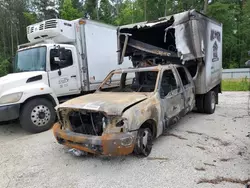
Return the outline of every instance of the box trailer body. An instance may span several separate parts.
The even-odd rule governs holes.
[[[73,75],[76,70],[79,71],[79,79],[74,85],[75,89],[69,89],[68,94],[72,94],[79,93],[83,91],[93,91],[111,70],[133,66],[127,57],[125,64],[121,66],[117,66],[117,55],[116,51],[117,47],[116,31],[116,27],[109,25],[90,20],[80,19],[69,21],[57,19],[58,20],[50,20],[32,25],[27,27],[28,39],[32,42],[39,43],[34,46],[42,46],[46,45],[48,47],[48,51],[55,48],[55,45],[59,45],[67,50],[75,51],[75,58],[73,55],[73,61],[77,61],[72,74]],[[63,86],[59,84],[59,88],[54,88],[58,92],[58,96],[63,96],[67,95],[64,90],[61,94],[58,90]],[[61,80],[70,79],[74,80],[76,78],[57,76],[57,79]],[[26,44],[19,46],[20,50],[26,50]],[[50,66],[48,61],[47,71],[51,71]],[[50,58],[48,53],[46,58]],[[43,39],[44,35],[47,39]],[[31,47],[34,47],[31,42]],[[46,28],[47,24],[49,28]],[[43,26],[44,28],[40,30]]]
[[[127,57],[125,65],[117,65],[117,28],[109,25],[89,20],[81,19],[70,21],[58,19],[51,19],[34,24],[27,27],[27,37],[30,43],[19,45],[14,64],[14,73],[8,75],[0,78],[0,121],[7,121],[19,118],[22,126],[30,132],[40,132],[46,130],[51,127],[55,119],[54,107],[59,104],[60,100],[67,100],[77,95],[85,94],[94,91],[109,72],[115,69],[131,67],[133,65]],[[104,87],[113,87],[111,83]],[[36,112],[32,113],[33,108]]]
[[[190,10],[185,12],[166,17],[160,18],[158,20],[150,22],[145,22],[122,26],[118,28],[118,40],[119,62],[121,65],[124,57],[130,56],[135,64],[140,61],[144,61],[148,59],[154,59],[154,63],[179,63],[184,65],[189,69],[191,74],[194,78],[196,94],[204,94],[216,87],[221,83],[222,73],[222,24],[194,10]]]

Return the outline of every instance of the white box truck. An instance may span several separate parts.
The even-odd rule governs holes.
[[[30,43],[24,44],[19,46],[15,59],[14,66],[14,73],[8,75],[0,78],[0,121],[7,121],[15,119],[19,119],[22,127],[28,131],[35,133],[44,131],[51,128],[56,118],[54,107],[59,104],[60,99],[64,100],[79,95],[94,91],[108,73],[114,69],[122,68],[132,66],[132,63],[126,58],[126,63],[121,66],[117,64],[117,28],[112,26],[85,19],[80,19],[69,21],[58,19],[50,19],[27,27],[27,37]],[[108,84],[104,87],[112,87],[112,84]]]

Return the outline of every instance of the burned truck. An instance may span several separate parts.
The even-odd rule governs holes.
[[[123,26],[118,28],[118,47],[119,65],[123,62],[123,57],[130,57],[133,63],[133,68],[113,70],[100,85],[95,93],[76,98],[68,101],[62,104],[57,107],[58,121],[53,128],[54,135],[59,143],[85,152],[112,156],[121,155],[127,155],[133,152],[139,155],[146,156],[150,154],[152,148],[153,140],[161,135],[168,130],[168,127],[176,123],[182,117],[191,111],[196,108],[200,112],[210,114],[214,113],[218,99],[218,93],[220,92],[222,61],[222,24],[211,19],[194,10],[167,17],[161,18],[155,21],[141,23]],[[109,89],[107,86],[116,86]]]

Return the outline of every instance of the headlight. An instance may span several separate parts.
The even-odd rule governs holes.
[[[16,93],[5,95],[0,98],[0,104],[5,104],[18,102],[21,98],[23,94],[22,92],[17,92],[19,93]]]

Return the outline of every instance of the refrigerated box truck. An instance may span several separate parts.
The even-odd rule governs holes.
[[[27,36],[29,43],[20,45],[16,54],[14,65],[14,73],[8,75],[0,78],[0,121],[7,121],[15,119],[19,119],[22,127],[27,130],[34,133],[44,131],[50,128],[53,124],[56,118],[54,107],[59,104],[60,99],[68,99],[77,95],[81,95],[95,90],[100,83],[111,70],[121,68],[132,66],[132,64],[127,58],[125,64],[121,65],[117,65],[117,28],[112,26],[85,19],[77,19],[72,21],[68,21],[60,19],[53,19],[43,21],[27,27]],[[111,83],[104,87],[112,87]]]

